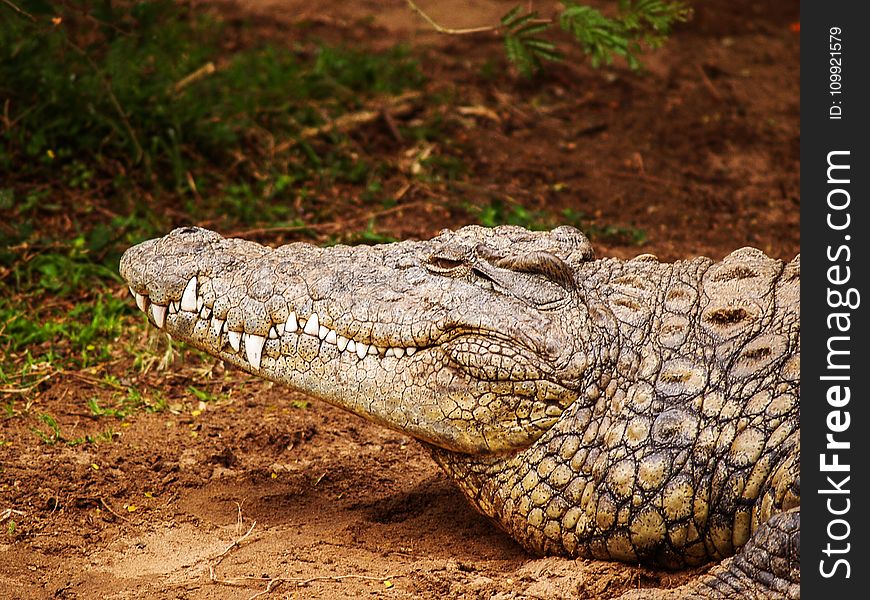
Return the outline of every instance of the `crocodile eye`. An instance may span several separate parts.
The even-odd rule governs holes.
[[[429,265],[439,269],[448,270],[456,268],[462,266],[463,262],[459,260],[457,260],[441,257],[435,257],[429,258]]]
[[[466,262],[460,258],[455,258],[450,256],[446,256],[442,254],[432,254],[426,261],[426,268],[432,272],[440,274],[454,274],[459,271],[464,270],[467,266]]]

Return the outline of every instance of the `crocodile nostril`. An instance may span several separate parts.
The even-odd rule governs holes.
[[[195,227],[186,227],[182,229],[181,229],[180,233],[184,234],[188,234],[195,233],[199,230]]]

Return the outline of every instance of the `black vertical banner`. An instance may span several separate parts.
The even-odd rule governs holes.
[[[801,587],[804,598],[867,598],[870,593],[870,492],[870,397],[870,338],[867,325],[870,302],[868,251],[870,220],[866,207],[870,197],[870,142],[868,80],[870,76],[870,25],[866,3],[838,0],[823,2],[801,2],[801,130],[802,391]]]

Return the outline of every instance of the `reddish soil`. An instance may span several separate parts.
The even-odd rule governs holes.
[[[114,429],[113,442],[76,445],[42,443],[32,430],[39,423],[32,417],[0,419],[0,528],[0,598],[248,598],[267,590],[263,597],[383,598],[610,598],[635,587],[672,586],[693,575],[618,564],[532,557],[471,507],[415,441],[289,391],[194,357],[138,377],[135,385],[162,390],[172,410],[138,413],[125,421],[93,417],[86,400],[96,396],[107,405],[112,391],[92,384],[106,373],[122,376],[136,370],[128,363],[102,365],[91,374],[51,378],[28,398],[27,415],[53,414],[67,439]],[[699,254],[721,257],[739,246],[753,245],[786,260],[799,251],[799,47],[797,2],[698,2],[694,21],[679,28],[666,49],[647,57],[648,73],[640,77],[619,67],[600,71],[568,62],[535,81],[480,74],[487,60],[502,61],[498,41],[488,36],[458,38],[433,35],[399,2],[330,2],[315,12],[299,0],[270,0],[232,5],[215,2],[226,15],[246,17],[256,34],[290,43],[297,30],[287,25],[306,19],[321,37],[380,46],[408,40],[420,55],[432,91],[451,90],[457,105],[475,108],[450,120],[449,137],[433,150],[461,157],[468,171],[449,191],[473,202],[497,199],[555,212],[567,207],[587,215],[590,223],[646,232],[643,245],[608,237],[596,243],[599,255],[627,256],[648,251],[668,260]],[[399,200],[409,208],[383,216],[378,230],[398,237],[429,236],[442,227],[458,227],[467,216],[448,203],[425,202],[435,192],[415,184]],[[440,0],[430,11],[443,22],[459,26],[493,22],[514,3]],[[353,133],[361,145],[398,163],[414,143],[397,141],[382,122]],[[219,399],[200,404],[187,387],[209,390]],[[157,344],[153,331],[150,338],[120,343]]]

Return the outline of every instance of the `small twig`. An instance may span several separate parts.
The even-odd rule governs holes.
[[[123,391],[129,388],[127,386],[109,381],[88,376],[78,371],[65,371],[64,374],[80,380],[95,386],[104,386]]]
[[[387,126],[395,140],[400,143],[404,141],[403,137],[399,129],[393,116],[389,110],[383,109],[381,112],[381,116],[382,116]]]
[[[241,543],[251,535],[257,523],[255,520],[246,533],[240,537],[236,539],[229,545],[225,549],[225,550],[211,560],[209,564],[209,568],[210,578],[212,582],[221,582],[216,578],[215,569],[230,552],[241,545]]]
[[[705,70],[701,64],[696,64],[697,69],[700,74],[702,82],[705,86],[713,98],[718,101],[722,101],[722,96],[713,84],[709,77],[706,73]]]
[[[381,106],[369,107],[353,113],[347,113],[321,125],[302,129],[299,134],[299,139],[309,139],[333,131],[347,132],[374,121],[388,113],[392,116],[405,114],[412,111],[415,105],[414,103],[422,97],[422,93],[414,91],[390,99]],[[283,141],[275,146],[273,152],[277,154],[286,151],[298,143],[297,139]]]
[[[19,7],[10,0],[2,0],[2,2],[13,9],[13,10],[35,22],[36,18],[32,15]]]
[[[183,90],[184,88],[201,79],[216,72],[216,68],[213,62],[209,61],[174,84],[172,87],[173,92],[177,94]]]
[[[23,511],[10,508],[7,508],[0,512],[0,523],[14,516],[18,515],[22,516],[25,514]]]
[[[117,513],[108,505],[102,497],[98,499],[100,503],[107,511],[118,519],[128,521],[128,518]]]
[[[419,7],[416,4],[413,0],[406,0],[406,2],[411,9],[418,14],[433,28],[440,33],[455,35],[461,35],[488,32],[497,30],[501,27],[497,25],[482,26],[469,28],[449,28],[441,25],[435,21]]]
[[[0,393],[5,394],[23,394],[28,392],[37,386],[50,378],[58,372],[52,372],[42,377],[29,385],[18,388],[0,388]]]

